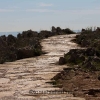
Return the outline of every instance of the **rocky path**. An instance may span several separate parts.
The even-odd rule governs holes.
[[[74,43],[71,42],[71,39],[74,38],[75,35],[61,35],[57,36],[54,36],[47,39],[44,39],[41,43],[43,47],[43,51],[47,52],[47,53],[41,56],[33,58],[29,58],[20,60],[13,62],[9,62],[0,65],[0,100],[86,100],[82,98],[76,98],[72,96],[74,95],[67,93],[63,93],[57,92],[56,94],[50,91],[54,91],[57,90],[61,91],[61,89],[53,87],[53,85],[48,83],[49,81],[50,83],[50,79],[62,70],[62,69],[67,66],[65,65],[62,66],[57,64],[59,57],[63,56],[63,54],[67,52],[71,49],[74,48],[78,48],[78,46]],[[36,94],[35,92],[41,92]],[[49,91],[48,93],[46,92]],[[46,93],[43,93],[44,92]]]

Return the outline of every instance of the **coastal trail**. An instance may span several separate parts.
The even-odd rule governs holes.
[[[40,93],[43,92],[50,91],[54,91],[56,90],[61,91],[61,89],[53,86],[54,85],[47,83],[51,81],[50,79],[54,77],[55,75],[63,70],[63,68],[67,67],[67,65],[58,65],[59,57],[61,57],[71,49],[79,48],[77,44],[72,42],[71,40],[75,37],[75,34],[70,34],[72,35],[63,35],[53,36],[46,39],[43,39],[41,42],[42,47],[43,45],[43,51],[47,53],[37,57],[28,58],[19,60],[12,62],[7,62],[3,64],[0,64],[0,100],[86,100],[83,98],[73,97],[73,95],[69,93],[56,93],[56,94],[52,92],[53,93]],[[35,95],[34,91],[41,92]]]

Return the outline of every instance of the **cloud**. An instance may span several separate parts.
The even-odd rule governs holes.
[[[52,7],[53,5],[53,4],[41,3],[38,5],[41,7]]]
[[[38,12],[42,13],[51,12],[57,12],[55,10],[45,9],[28,9],[25,11],[30,12]]]
[[[72,9],[66,10],[67,9],[63,10],[61,10],[57,9],[59,10],[50,9],[44,8],[46,9],[41,8],[43,9],[33,9],[35,8],[31,9],[28,9],[25,11],[30,12],[44,13],[51,13],[64,14],[68,14],[69,15],[70,14],[75,15],[73,14],[84,15],[90,15],[88,14],[94,15],[92,14],[96,15],[94,14],[100,14],[100,8],[98,7],[99,8],[91,9],[75,9],[77,10]]]
[[[15,10],[9,9],[0,9],[0,12],[13,12]]]
[[[92,14],[99,13],[99,11],[97,10],[57,10],[43,9],[28,9],[25,11],[30,12],[38,12],[43,13],[50,12],[61,13],[74,14]]]

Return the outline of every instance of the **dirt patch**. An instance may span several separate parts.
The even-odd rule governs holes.
[[[57,74],[53,79],[54,79],[56,84],[54,85],[56,85],[61,88],[62,88],[66,91],[68,91],[72,92],[75,97],[85,97],[86,99],[87,100],[99,100],[100,98],[100,81],[99,79],[100,71],[97,71],[87,72],[80,69],[74,68],[66,68],[65,70],[60,73]]]

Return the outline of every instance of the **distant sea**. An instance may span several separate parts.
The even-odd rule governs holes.
[[[18,33],[22,33],[23,32],[0,32],[0,36],[4,35],[9,36],[7,35],[11,34],[16,37],[17,37],[17,35]],[[72,30],[75,32],[80,32],[80,30]]]
[[[17,34],[22,32],[0,32],[0,36],[4,35],[8,36],[10,34],[16,37],[17,37]]]

